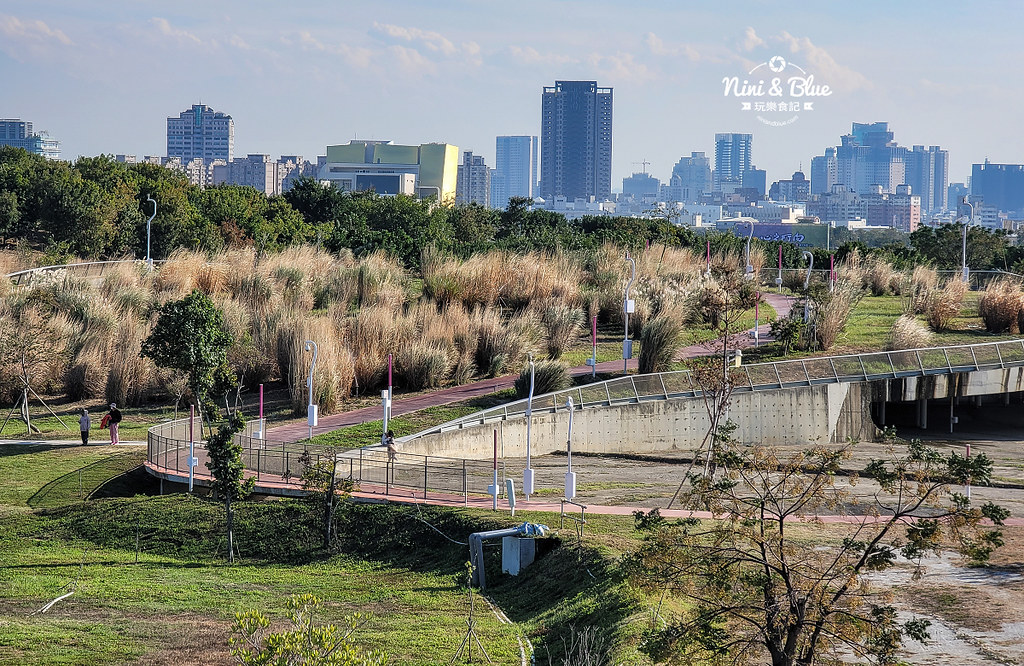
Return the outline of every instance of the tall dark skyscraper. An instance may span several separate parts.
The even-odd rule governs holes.
[[[973,199],[977,198],[983,200],[984,204],[1003,212],[1016,213],[1024,212],[1024,165],[1016,164],[998,164],[986,162],[972,165],[972,175],[970,183],[970,194]],[[950,202],[951,207],[955,202]]]
[[[595,197],[602,200],[611,194],[612,88],[599,88],[596,81],[556,81],[554,87],[543,87],[542,108],[541,162],[540,196],[548,200],[560,195],[569,199]]]

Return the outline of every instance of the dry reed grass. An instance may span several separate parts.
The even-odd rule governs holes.
[[[946,284],[942,289],[932,288],[928,293],[927,304],[925,308],[928,324],[935,332],[947,330],[954,319],[959,316],[962,310],[964,298],[968,290],[966,285],[958,276],[948,280]]]
[[[331,316],[307,317],[293,315],[281,323],[278,340],[279,360],[295,415],[304,413],[309,399],[306,383],[312,355],[304,349],[306,341],[311,340],[317,343],[317,362],[313,372],[313,402],[318,405],[321,413],[328,414],[335,412],[344,400],[350,395],[355,376],[355,366],[351,351],[346,346]]]
[[[1019,283],[1009,279],[1000,279],[990,282],[979,300],[978,309],[987,331],[998,334],[1005,333],[1019,333],[1019,317],[1022,307],[1022,296]]]
[[[931,293],[938,288],[939,282],[937,271],[933,268],[922,266],[917,266],[913,270],[902,290],[902,294],[904,298],[904,312],[908,314],[925,314],[931,298]]]
[[[832,348],[847,325],[851,312],[862,296],[861,283],[839,277],[836,282],[834,290],[822,299],[818,306],[815,318],[815,334],[817,342],[823,351]]]
[[[933,338],[932,332],[912,315],[904,314],[899,317],[889,330],[887,348],[891,350],[899,350],[916,349],[928,346]]]

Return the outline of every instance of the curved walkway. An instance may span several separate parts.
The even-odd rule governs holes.
[[[394,398],[392,405],[392,416],[400,416],[431,407],[459,402],[507,389],[512,388],[518,375],[512,374],[412,396]],[[382,408],[379,404],[342,413],[321,417],[318,427],[314,428],[314,435],[381,419]],[[306,439],[308,435],[308,426],[301,421],[268,429],[267,439],[274,441],[294,442]],[[780,317],[787,314],[795,301],[794,297],[771,293],[763,293],[763,300],[773,307]],[[700,343],[680,348],[674,357],[678,361],[714,353],[709,343]],[[597,363],[597,373],[614,373],[622,371],[622,359]],[[752,346],[754,342],[752,337],[741,333],[736,336],[735,347],[746,348]],[[758,328],[759,338],[761,342],[771,342],[770,324],[760,324]],[[570,368],[571,376],[583,376],[593,372],[588,365]],[[637,369],[637,361],[635,357],[627,362],[627,367],[632,370]]]
[[[366,483],[362,483],[349,494],[356,501],[371,503],[386,503],[421,504],[454,508],[493,509],[492,496],[475,494],[461,495],[431,491],[426,494],[409,488]],[[817,522],[833,524],[867,524],[885,521],[885,516],[859,515],[822,515],[799,517],[797,522]],[[256,485],[256,491],[295,496],[302,494],[295,482],[265,474]],[[627,505],[610,505],[586,504],[586,514],[629,516],[637,511],[649,512],[651,507]],[[526,511],[562,513],[561,500],[525,500],[516,498],[516,511]],[[659,508],[660,515],[667,518],[685,518],[692,517],[704,519],[715,518],[711,512]],[[187,476],[155,466],[147,461],[146,466],[159,477],[178,483],[187,483]],[[198,485],[208,485],[210,478],[209,474],[197,474],[193,477]],[[1004,524],[1010,526],[1024,526],[1024,518],[1012,518],[1005,519]],[[498,511],[510,511],[507,500],[502,496],[498,501]],[[566,515],[579,513],[579,506],[568,505]]]

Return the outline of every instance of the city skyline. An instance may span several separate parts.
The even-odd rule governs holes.
[[[727,18],[710,3],[654,3],[633,11],[611,3],[525,3],[514,8],[451,1],[428,6],[402,1],[382,7],[322,5],[257,7],[229,0],[216,15],[188,5],[165,7],[115,1],[94,9],[58,0],[26,6],[0,0],[0,85],[6,92],[1,116],[28,119],[60,140],[65,158],[101,153],[162,154],[166,118],[195,103],[206,104],[235,118],[237,154],[322,154],[325,146],[353,139],[391,139],[399,143],[448,142],[494,162],[493,143],[498,135],[538,135],[541,123],[536,95],[553,80],[595,80],[616,90],[612,183],[618,185],[642,159],[650,163],[649,172],[666,182],[678,158],[698,150],[713,155],[714,133],[753,133],[753,161],[776,181],[803,166],[855,122],[887,121],[905,145],[941,145],[950,152],[949,180],[966,181],[973,162],[1024,162],[1024,139],[1011,131],[1018,94],[1004,80],[1021,54],[1011,36],[1024,8],[1008,1],[963,6],[950,2],[866,3],[852,15],[840,6],[811,8],[790,16],[763,2],[740,2]],[[723,77],[740,76],[778,53],[804,68],[834,91],[788,127],[766,127],[722,93]],[[592,15],[604,17],[596,27],[578,19]],[[936,39],[955,25],[956,39]],[[672,26],[686,26],[686,40]]]

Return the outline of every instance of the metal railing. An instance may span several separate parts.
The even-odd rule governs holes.
[[[1012,279],[1024,283],[1024,275],[1000,270],[973,270],[969,272],[968,285],[970,290],[983,290],[990,282],[1002,278]],[[807,274],[807,268],[783,268],[782,273],[783,285],[789,287],[796,285],[802,286],[804,280]],[[775,288],[775,280],[779,275],[779,269],[765,265],[757,272],[757,282],[767,290]],[[811,283],[827,283],[829,278],[830,270],[826,268],[816,268],[811,271]],[[961,269],[937,270],[939,276],[946,278],[961,276]],[[836,268],[838,277],[842,278],[847,270],[845,265],[839,264]]]
[[[70,275],[78,278],[85,279],[102,277],[108,270],[116,266],[127,264],[145,264],[144,260],[129,259],[131,260],[119,260],[88,262],[38,267],[10,273],[6,276],[15,288],[30,288],[38,283],[44,283],[62,276]],[[156,264],[163,263],[164,259],[152,262]]]
[[[464,496],[487,494],[487,486],[492,482],[493,464],[489,462],[399,452],[392,458],[379,446],[359,448],[333,453],[329,447],[265,440],[252,437],[255,422],[249,422],[244,432],[236,435],[235,440],[242,448],[242,461],[248,474],[266,486],[302,489],[301,477],[306,465],[317,465],[337,460],[336,474],[338,478],[351,480],[357,488],[387,495],[394,489],[417,492],[422,494],[435,493]],[[152,426],[148,432],[147,464],[152,471],[187,479],[189,450],[187,418]],[[210,475],[206,466],[209,458],[198,427],[196,427],[195,456],[198,460],[194,479],[201,485],[207,484]]]
[[[729,371],[737,391],[766,391],[816,385],[950,374],[988,369],[1024,366],[1024,339],[1009,341],[850,355],[805,358],[731,367]],[[533,412],[548,413],[565,408],[567,398],[572,398],[575,410],[660,400],[695,398],[702,394],[689,369],[671,372],[625,376],[533,397]],[[527,400],[519,400],[468,415],[399,439],[404,442],[448,431],[525,417]]]

